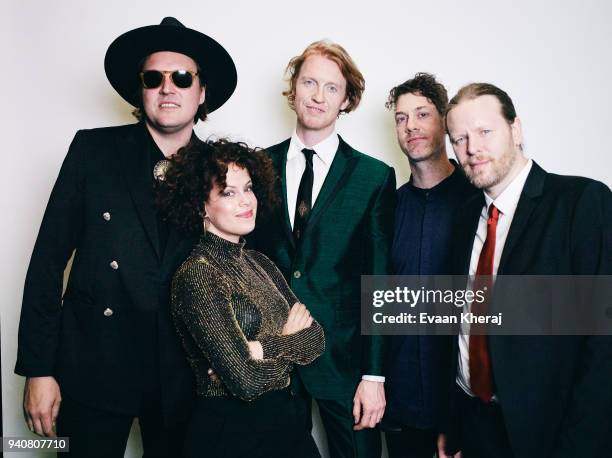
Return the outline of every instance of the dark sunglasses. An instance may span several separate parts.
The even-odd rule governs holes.
[[[191,87],[194,79],[198,74],[198,72],[193,72],[186,70],[165,71],[153,70],[148,70],[140,73],[140,76],[142,84],[145,89],[151,89],[158,88],[162,83],[166,75],[170,75],[173,84],[178,88],[185,89]]]

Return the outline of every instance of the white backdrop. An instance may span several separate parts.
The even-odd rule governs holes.
[[[612,3],[605,1],[543,1],[439,0],[435,2],[379,0],[373,2],[316,0],[301,2],[257,2],[242,0],[210,2],[183,0],[172,7],[168,1],[146,0],[68,1],[5,0],[0,25],[2,98],[5,106],[0,115],[3,146],[1,166],[1,249],[3,254],[1,317],[3,421],[4,436],[28,436],[21,414],[22,378],[13,375],[22,288],[29,258],[48,196],[75,130],[131,122],[130,108],[113,90],[105,78],[102,59],[111,40],[129,29],[160,22],[163,16],[174,15],[186,25],[211,35],[226,47],[238,66],[238,87],[230,102],[195,129],[202,138],[213,134],[244,140],[255,146],[267,146],[289,137],[295,118],[280,93],[284,89],[283,74],[286,63],[312,41],[327,37],[345,46],[366,77],[366,89],[360,109],[340,119],[337,130],[351,145],[394,166],[401,184],[408,179],[408,165],[396,144],[392,116],[383,106],[389,89],[420,71],[434,72],[453,95],[461,85],[478,80],[496,83],[511,95],[522,120],[527,154],[549,171],[593,177],[611,185],[612,173],[608,134],[612,128],[612,63],[610,47],[612,43]],[[139,442],[132,438],[126,456],[139,456]],[[315,432],[318,441],[324,440],[318,427]]]

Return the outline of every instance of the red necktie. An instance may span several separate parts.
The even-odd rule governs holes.
[[[471,388],[475,395],[485,402],[489,402],[493,396],[491,363],[487,343],[487,337],[484,332],[482,325],[472,325],[472,329],[478,329],[480,335],[469,335],[469,359],[470,381]],[[472,302],[472,313],[479,315],[487,314],[488,302],[492,292],[492,280],[496,240],[496,231],[499,215],[499,211],[492,203],[489,208],[489,217],[487,223],[487,236],[480,255],[476,272],[475,289],[481,289],[486,287],[487,291],[484,302]]]

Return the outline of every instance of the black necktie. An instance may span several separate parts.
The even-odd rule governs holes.
[[[313,156],[316,151],[305,148],[302,151],[306,160],[306,166],[299,185],[296,204],[296,208],[294,221],[293,232],[296,241],[300,240],[306,227],[306,225],[312,206],[312,192],[314,176],[313,167]]]

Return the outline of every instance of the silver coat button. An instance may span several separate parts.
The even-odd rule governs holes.
[[[110,267],[115,270],[116,270],[120,267],[119,266],[118,262],[113,260],[110,264]]]
[[[104,212],[102,216],[105,221],[109,221],[111,218],[111,214],[108,212]]]
[[[113,315],[113,310],[109,308],[106,308],[103,313],[105,315],[103,316],[109,317]]]
[[[294,278],[299,279],[301,276],[302,275],[300,271],[299,270],[295,270],[293,274]]]

